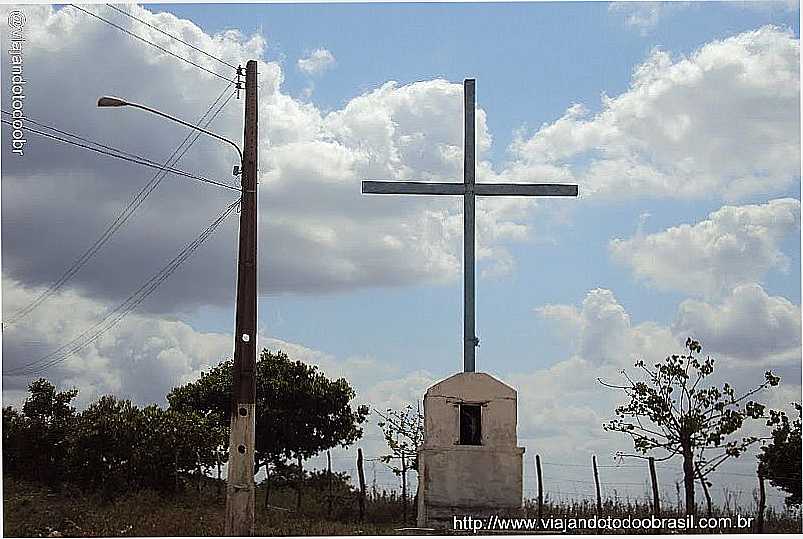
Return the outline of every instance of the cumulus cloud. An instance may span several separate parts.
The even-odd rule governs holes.
[[[45,373],[48,379],[62,386],[79,388],[79,404],[86,404],[101,395],[110,393],[142,403],[156,402],[163,403],[164,396],[174,386],[196,379],[202,371],[231,356],[233,344],[230,337],[221,334],[198,332],[185,323],[165,317],[155,317],[134,312],[89,345],[53,364],[40,362],[40,359],[81,334],[107,312],[107,306],[73,291],[64,291],[53,301],[45,302],[26,324],[12,324],[3,329],[3,367],[5,373],[17,369],[49,367]],[[3,279],[3,305],[11,310],[28,303],[41,293],[42,289],[25,287],[10,279]],[[4,376],[3,391],[24,390],[29,380],[41,374],[37,373],[24,376]]]
[[[777,199],[764,204],[737,206],[724,206],[699,223],[679,225],[658,233],[611,240],[609,248],[614,260],[629,267],[637,278],[643,279],[660,289],[681,291],[711,297],[726,293],[740,284],[760,281],[767,272],[773,269],[785,270],[788,266],[788,260],[779,247],[781,240],[789,234],[800,230],[800,201],[793,199]]]
[[[760,285],[754,283],[737,286],[721,303],[711,304],[691,299],[682,302],[672,327],[674,334],[695,336],[709,348],[732,357],[748,360],[754,363],[764,361],[775,365],[788,362],[799,362],[801,341],[801,318],[800,307],[783,297],[769,296]]]
[[[778,193],[790,187],[800,176],[800,116],[799,41],[791,32],[769,26],[705,44],[688,57],[673,58],[667,51],[655,50],[646,61],[634,70],[629,90],[615,97],[602,96],[601,111],[592,116],[584,104],[573,104],[560,119],[541,127],[530,139],[520,135],[510,148],[519,167],[552,167],[577,180],[584,195],[621,198],[645,196],[682,197],[690,198],[719,196],[731,201],[755,194]]]
[[[764,370],[771,369],[782,376],[781,386],[761,393],[755,397],[773,408],[789,410],[789,403],[799,399],[801,379],[800,358],[800,309],[784,298],[769,296],[755,284],[735,288],[730,298],[717,305],[688,300],[679,306],[675,322],[668,326],[650,322],[634,323],[626,309],[607,288],[590,290],[580,305],[555,304],[539,307],[536,312],[562,330],[569,352],[566,357],[556,358],[549,367],[508,375],[519,394],[519,437],[531,458],[534,453],[540,454],[547,476],[557,476],[564,480],[588,480],[582,472],[573,477],[573,469],[560,464],[589,462],[591,453],[608,465],[617,450],[632,450],[632,443],[626,436],[603,432],[601,425],[625,399],[622,392],[599,385],[597,378],[614,383],[622,381],[620,371],[624,369],[634,375],[633,362],[641,358],[649,364],[681,351],[688,332],[702,342],[703,353],[715,358],[715,372],[706,382],[719,386],[726,381],[741,392],[762,383]],[[743,474],[754,471],[755,460],[749,455],[727,463],[713,478],[715,484],[725,484],[730,490],[751,489],[753,484],[729,473]],[[658,469],[659,484],[669,486],[665,495],[672,495],[671,489],[681,468],[679,462],[671,461]],[[617,482],[634,481],[638,484],[645,477],[642,469],[602,469],[602,473],[614,474]],[[759,422],[745,427],[745,434],[766,434],[766,426]],[[712,493],[715,498],[721,494],[715,488]]]
[[[374,286],[448,282],[458,278],[461,252],[460,200],[441,197],[364,197],[358,183],[364,178],[458,181],[461,174],[462,86],[438,79],[401,86],[393,81],[348,101],[342,109],[325,113],[282,92],[283,73],[279,63],[264,60],[268,45],[260,35],[246,36],[232,30],[209,36],[189,21],[133,5],[132,13],[235,65],[247,58],[259,57],[260,155],[260,293],[298,292],[315,293]],[[26,46],[26,114],[68,131],[152,158],[165,158],[187,133],[183,128],[136,110],[96,108],[97,94],[115,94],[190,119],[197,118],[224,89],[225,82],[122,35],[116,30],[70,7],[32,6],[25,9],[31,31]],[[31,287],[53,282],[102,232],[151,175],[136,166],[96,156],[31,135],[25,159],[3,159],[4,274]],[[169,176],[107,245],[70,283],[75,289],[105,302],[123,299],[201,231],[232,198],[233,193]],[[236,250],[236,219],[230,219],[181,270],[184,278],[166,284],[141,307],[154,312],[188,312],[202,305],[221,305],[231,302]],[[478,254],[486,269],[513,267],[503,243],[528,238],[533,202],[486,200],[477,205]],[[236,157],[230,148],[202,136],[177,166],[228,182]],[[213,71],[232,76],[228,68],[101,5],[88,8]],[[236,141],[242,137],[242,101],[232,99],[209,128]],[[491,143],[483,110],[478,111],[478,152],[486,152]],[[478,163],[479,180],[498,179],[486,162]],[[52,99],[52,88],[58,83],[59,100]]]
[[[201,372],[232,356],[233,342],[230,334],[197,331],[186,323],[164,316],[134,312],[92,342],[51,366],[46,373],[48,379],[63,387],[79,388],[78,404],[81,406],[109,392],[142,404],[153,402],[165,404],[164,398],[171,388],[198,379]],[[319,367],[328,376],[334,378],[345,377],[357,392],[356,401],[378,407],[417,403],[425,389],[436,380],[426,371],[407,372],[371,357],[354,356],[339,358],[320,350],[272,336],[261,334],[257,336],[257,349],[281,350],[294,359]],[[6,373],[29,366],[36,368],[43,366],[37,360],[80,334],[107,311],[107,306],[73,291],[64,291],[56,301],[44,303],[38,315],[25,324],[6,326],[3,335],[3,366]],[[43,289],[25,287],[10,279],[3,279],[4,302],[12,309],[31,302]],[[23,399],[28,382],[39,373],[4,377],[4,400],[17,403]]]
[[[575,354],[593,365],[621,365],[631,363],[634,356],[646,352],[651,352],[657,348],[670,349],[678,343],[666,329],[650,323],[632,325],[629,315],[615,297],[612,291],[607,289],[595,289],[588,292],[579,309],[571,305],[557,304],[546,305],[536,308],[536,312],[545,319],[553,321],[568,339]]]
[[[298,69],[304,73],[311,76],[320,74],[327,70],[332,69],[336,64],[336,60],[333,54],[328,50],[324,48],[318,48],[307,56],[298,60],[297,65]]]

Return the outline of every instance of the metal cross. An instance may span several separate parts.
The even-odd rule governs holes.
[[[490,196],[578,196],[578,186],[571,184],[512,184],[475,183],[475,79],[464,79],[464,183],[446,183],[375,181],[367,180],[362,182],[362,193],[367,194],[455,195],[462,195],[464,199],[463,223],[464,227],[464,372],[475,372],[475,348],[480,343],[475,333],[475,195]]]

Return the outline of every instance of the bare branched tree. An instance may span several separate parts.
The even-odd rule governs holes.
[[[685,345],[688,354],[671,356],[649,368],[642,359],[634,364],[643,379],[634,379],[624,370],[620,371],[626,383],[619,385],[598,380],[602,385],[623,391],[629,401],[615,409],[616,417],[603,425],[604,430],[621,432],[632,437],[636,454],[616,453],[620,457],[650,458],[647,454],[655,451],[662,453],[655,457],[656,461],[667,460],[681,454],[683,462],[686,514],[693,514],[695,510],[694,483],[696,476],[709,487],[706,477],[727,460],[738,457],[750,446],[763,438],[752,436],[739,437],[735,435],[747,420],[766,419],[769,426],[778,423],[779,415],[773,411],[765,412],[765,405],[748,399],[767,388],[778,385],[780,378],[766,370],[763,383],[738,396],[734,388],[726,382],[721,388],[713,386],[702,388],[703,381],[714,372],[714,360],[708,356],[704,361],[695,356],[701,352],[701,343],[688,338]]]
[[[412,405],[408,405],[400,410],[388,409],[384,412],[373,410],[382,419],[377,424],[382,430],[387,444],[391,452],[387,455],[381,456],[380,460],[389,466],[396,475],[401,477],[402,483],[403,518],[406,522],[407,516],[407,475],[410,470],[417,470],[417,447],[423,443],[424,434],[423,419],[419,406],[414,409]]]

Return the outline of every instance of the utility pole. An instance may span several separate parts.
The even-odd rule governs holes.
[[[257,135],[258,131],[257,62],[251,59],[246,65],[244,144],[241,183],[242,191],[239,233],[238,272],[236,305],[236,320],[232,390],[225,530],[226,536],[252,536],[254,532],[254,514],[255,490],[254,479],[255,431],[256,363],[257,305]]]

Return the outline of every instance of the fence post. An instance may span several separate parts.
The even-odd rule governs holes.
[[[297,512],[301,513],[302,499],[302,493],[304,477],[303,464],[302,456],[300,453],[297,457],[298,470],[296,507]]]
[[[330,519],[332,515],[333,494],[332,491],[332,475],[331,454],[329,450],[327,450],[327,459],[328,467],[327,465],[328,488],[328,505],[327,514]]]
[[[660,507],[660,502],[659,493],[655,468],[655,464],[654,457],[650,456],[649,459],[649,468],[651,480],[652,487],[653,501],[653,511],[656,516],[660,517],[661,510]]]
[[[402,482],[402,494],[403,516],[403,521],[406,525],[407,519],[407,511],[408,507],[406,478],[407,469],[406,464],[405,455],[402,451],[401,458],[401,468],[402,474],[401,478]]]
[[[759,486],[759,503],[757,519],[756,523],[757,529],[757,533],[763,533],[764,529],[764,516],[766,499],[765,494],[765,487],[764,478],[760,471],[758,474]]]
[[[358,447],[357,465],[359,480],[360,489],[359,496],[359,521],[364,523],[365,511],[365,493],[366,489],[365,484],[365,479],[363,467],[363,458],[362,449]]]
[[[535,457],[536,465],[537,476],[538,496],[538,515],[539,521],[542,517],[543,499],[543,492],[542,475],[540,457],[537,453]]]
[[[597,508],[598,514],[602,514],[602,506],[599,479],[596,457],[595,455],[592,455],[592,460],[594,479],[596,491]]]

